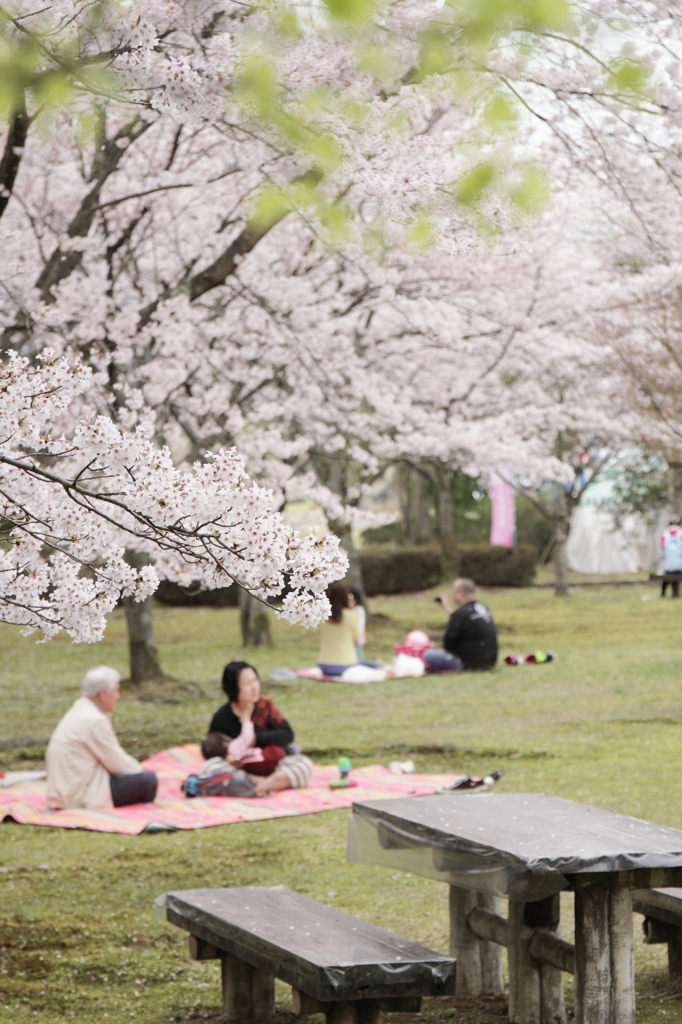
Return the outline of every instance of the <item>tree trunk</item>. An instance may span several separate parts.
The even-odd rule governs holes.
[[[403,536],[405,545],[415,544],[415,537],[414,522],[415,518],[412,482],[411,477],[411,467],[405,462],[399,464],[397,476],[399,496],[403,525]]]
[[[553,555],[555,578],[555,596],[568,596],[568,588],[566,546],[570,523],[570,511],[566,491],[562,484],[556,483],[555,513],[554,517],[555,527],[555,538]]]
[[[668,498],[671,512],[682,517],[682,461],[679,461],[679,452],[667,458],[668,470]]]
[[[124,602],[128,633],[130,677],[131,682],[139,687],[143,682],[158,679],[163,677],[153,631],[152,597],[137,602],[127,597]],[[125,559],[128,564],[138,569],[150,564],[149,555],[126,549]]]
[[[242,641],[245,646],[266,648],[272,646],[270,620],[267,609],[264,605],[245,590],[240,588],[239,593],[239,601]]]
[[[359,555],[353,541],[351,528],[349,524],[330,520],[329,525],[334,535],[338,537],[342,546],[348,555],[349,565],[347,580],[349,586],[356,587],[360,590],[365,606],[368,610],[367,597],[365,591],[361,565]]]
[[[415,520],[414,536],[416,544],[428,544],[432,540],[428,504],[428,494],[429,490],[427,478],[418,470],[414,469],[411,472],[413,481]]]
[[[438,539],[443,555],[443,564],[444,572],[447,577],[453,577],[460,573],[461,561],[455,536],[453,507],[452,500],[452,470],[445,466],[439,466],[436,471],[436,499]]]

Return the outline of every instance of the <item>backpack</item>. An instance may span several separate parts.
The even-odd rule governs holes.
[[[663,539],[663,570],[666,572],[678,572],[682,571],[682,531],[677,527],[665,532]]]
[[[209,776],[203,776],[191,775],[183,781],[181,788],[184,795],[189,798],[215,796],[245,798],[255,797],[255,784],[252,778],[243,772],[222,772]]]

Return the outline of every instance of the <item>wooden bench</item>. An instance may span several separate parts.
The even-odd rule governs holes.
[[[419,1012],[422,996],[455,995],[455,960],[296,893],[283,886],[245,888],[187,890],[165,894],[165,919],[189,932],[190,953],[195,960],[221,959],[224,1018],[233,1024],[266,1024],[274,1017],[274,978],[291,984],[294,1012],[299,1015],[324,1012],[328,1024],[377,1024],[382,1011]]]
[[[673,980],[682,980],[682,888],[665,888],[636,890],[632,892],[633,909],[645,916],[643,924],[645,943],[650,944],[668,944],[669,977]]]

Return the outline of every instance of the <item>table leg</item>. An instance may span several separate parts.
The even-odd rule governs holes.
[[[478,905],[478,895],[475,891],[455,886],[449,886],[450,941],[449,946],[449,954],[457,960],[456,975],[456,996],[465,998],[480,996],[482,992],[482,977],[480,951],[481,940],[470,930],[467,919],[472,910]]]
[[[476,997],[483,994],[498,995],[504,991],[502,971],[501,946],[478,938],[468,926],[468,916],[478,906],[499,914],[499,897],[450,885],[449,898],[450,922],[450,955],[457,959],[456,991],[457,997]]]
[[[565,1024],[567,1019],[565,1009],[563,975],[562,971],[545,963],[540,964],[541,1012],[542,1024]],[[524,915],[524,923],[537,931],[560,935],[560,894],[557,893],[541,901],[526,904]]]
[[[635,1021],[634,935],[633,930],[633,915],[631,889],[619,887],[611,890],[609,896],[609,920],[611,947],[612,1005],[612,1024],[630,1024]]]
[[[634,1024],[635,1016],[632,904],[630,890],[596,885],[577,888],[575,895],[576,946],[576,1024]]]
[[[527,926],[524,919],[527,903],[509,899],[508,926],[509,1003],[509,1019],[512,1024],[541,1024],[541,997],[540,964],[530,955],[524,932]]]
[[[502,947],[496,943],[483,940],[479,940],[480,946],[482,994],[489,995],[501,995],[504,991],[504,984],[502,970]],[[500,914],[500,898],[490,894],[478,892],[478,906],[496,914]]]

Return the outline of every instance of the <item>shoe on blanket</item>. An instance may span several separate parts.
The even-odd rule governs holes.
[[[446,795],[458,792],[482,792],[486,790],[496,782],[502,776],[503,772],[501,769],[495,771],[484,777],[471,776],[467,776],[452,783],[438,788],[435,792],[439,795]]]

